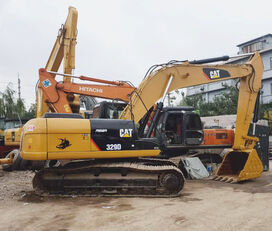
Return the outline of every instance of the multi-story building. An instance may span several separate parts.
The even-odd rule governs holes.
[[[262,83],[261,96],[261,103],[272,103],[272,34],[267,34],[265,35],[246,42],[242,43],[236,46],[240,49],[239,50],[238,54],[242,54],[254,52],[259,51],[262,57],[264,65],[264,71]],[[235,84],[237,82],[234,80],[228,80],[192,87],[187,88],[187,96],[190,96],[201,93],[206,102],[212,102],[216,97],[221,95],[226,88],[226,86],[230,86]],[[242,63],[247,61],[247,57],[242,57],[226,62],[229,63]]]

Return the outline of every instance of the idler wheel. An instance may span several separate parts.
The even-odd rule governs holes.
[[[180,188],[180,180],[177,175],[169,173],[168,173],[161,175],[161,181],[160,179],[161,185],[162,186],[167,190],[171,192],[177,191],[178,192]]]

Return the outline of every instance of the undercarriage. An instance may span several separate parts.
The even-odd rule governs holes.
[[[178,196],[184,185],[185,180],[181,171],[177,168],[173,162],[166,160],[156,159],[141,158],[131,160],[127,159],[123,160],[104,160],[82,161],[73,161],[61,167],[55,167],[45,168],[37,172],[33,180],[33,188],[37,191],[53,194],[70,195],[75,194],[79,195],[102,196],[110,195],[115,196],[123,195],[128,196],[142,196],[169,197]]]

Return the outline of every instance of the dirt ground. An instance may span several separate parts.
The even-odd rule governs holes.
[[[38,230],[46,231],[89,230],[97,230],[101,231],[108,230],[114,231],[131,230],[199,230],[203,231],[208,230],[272,230],[272,171],[264,173],[261,178],[240,184],[230,184],[208,180],[201,180],[187,181],[184,189],[180,197],[174,198],[145,198],[75,197],[64,198],[56,197],[42,197],[35,194],[32,189],[31,180],[33,176],[33,172],[4,172],[0,169],[0,230],[20,231],[29,230],[33,231]]]

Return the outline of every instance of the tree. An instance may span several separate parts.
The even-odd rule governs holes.
[[[5,110],[4,101],[1,95],[1,92],[0,94],[0,118],[4,118],[5,116]]]
[[[28,120],[34,118],[35,116],[36,108],[36,104],[31,104],[30,108],[29,109],[25,114],[24,119]]]
[[[218,115],[235,114],[237,113],[238,95],[239,91],[238,90],[235,86],[229,86],[231,87],[226,87],[226,89],[222,94],[222,96],[218,97],[216,97],[213,103],[215,107],[215,114]]]
[[[16,114],[20,116],[21,118],[25,116],[26,110],[24,102],[22,99],[18,99],[15,105],[15,110]]]
[[[27,112],[24,101],[23,99],[16,99],[15,94],[15,90],[13,90],[13,86],[10,82],[4,92],[0,92],[0,117],[8,119],[18,119],[19,116],[22,119],[27,119],[27,120],[35,117],[35,104],[32,104],[29,110]]]
[[[3,93],[1,93],[1,99],[2,103],[1,112],[1,116],[7,118],[14,118],[15,104],[16,104],[14,95],[15,93],[16,92],[12,89],[12,85],[10,82],[7,87]]]
[[[198,113],[202,116],[212,116],[217,115],[232,114],[236,114],[236,111],[238,99],[238,91],[236,87],[234,86],[225,86],[225,89],[221,96],[215,97],[214,102],[205,102],[201,93],[191,96],[184,96],[184,92],[182,95],[182,99],[180,103],[180,105],[184,105],[193,106]]]

